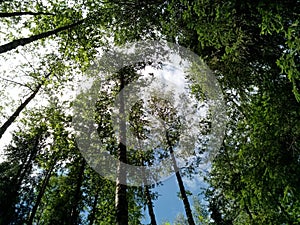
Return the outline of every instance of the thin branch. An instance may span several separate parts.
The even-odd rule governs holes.
[[[33,91],[31,87],[25,84],[20,83],[16,81],[5,78],[1,78],[2,80],[13,83],[17,85],[25,87]]]
[[[31,63],[27,58],[25,54],[21,53],[22,57],[26,60],[27,64],[31,67],[35,74],[36,73],[37,73],[36,69],[34,67]],[[27,75],[29,76],[31,76],[26,73],[27,72],[22,71]]]

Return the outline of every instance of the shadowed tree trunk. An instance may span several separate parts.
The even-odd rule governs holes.
[[[31,211],[28,221],[27,225],[32,225],[38,208],[41,202],[43,196],[45,192],[47,186],[51,177],[52,173],[57,161],[57,157],[54,157],[53,161],[51,162],[51,166],[47,172],[46,171],[46,175],[43,181],[42,185],[40,189],[37,197],[35,201],[35,203]]]
[[[176,160],[174,154],[173,148],[170,141],[168,131],[166,133],[168,145],[171,157],[173,164],[174,169],[176,172],[176,176],[180,191],[181,196],[184,206],[184,207],[188,221],[188,224],[191,225],[195,225],[190,205],[188,198],[186,194],[185,188],[183,183],[179,168],[178,168]]]
[[[158,97],[153,97],[151,104],[152,112],[153,115],[159,117],[163,122],[163,131],[165,132],[166,144],[165,148],[170,154],[177,181],[179,186],[180,192],[188,222],[189,225],[195,225],[191,209],[182,179],[176,160],[173,147],[180,138],[180,121],[178,116],[176,110],[170,100],[166,100],[157,96]]]
[[[115,204],[116,212],[116,225],[128,225],[128,210],[127,191],[127,187],[126,183],[127,175],[126,167],[127,159],[126,136],[126,124],[124,96],[122,90],[125,86],[125,76],[126,70],[124,71],[120,71],[120,75],[119,79],[120,83],[119,91],[119,114],[120,118],[119,125],[119,129],[120,133],[119,136],[120,144],[119,142],[118,161],[117,169],[116,190]]]
[[[149,216],[151,221],[151,225],[157,225],[156,219],[155,217],[154,208],[151,196],[151,192],[149,186],[148,184],[147,186],[147,179],[145,175],[145,171],[144,167],[145,165],[143,157],[141,157],[141,161],[142,171],[144,186],[144,190],[146,198],[146,200]]]
[[[85,168],[86,163],[84,159],[81,159],[81,165],[79,169],[78,178],[75,191],[74,200],[71,212],[71,219],[70,217],[71,223],[69,224],[74,225],[75,225],[79,223],[78,218],[79,220],[79,213],[78,206],[80,201],[82,197],[81,198],[82,193],[81,188],[84,178],[84,174]]]
[[[145,185],[145,193],[147,202],[148,210],[151,221],[151,225],[157,225],[157,224],[154,211],[153,206],[151,195],[151,193],[149,187],[150,186]]]

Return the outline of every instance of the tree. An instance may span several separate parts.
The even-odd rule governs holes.
[[[147,140],[147,130],[146,126],[149,125],[149,121],[145,117],[145,111],[143,108],[143,104],[144,100],[140,99],[133,105],[130,111],[129,118],[129,123],[130,129],[133,133],[137,140],[139,149],[134,150],[138,153],[136,155],[137,161],[141,162],[134,164],[142,167],[143,185],[142,189],[144,193],[150,219],[150,225],[157,225],[156,217],[155,215],[153,201],[155,195],[151,193],[151,187],[155,185],[148,185],[148,181],[149,177],[146,176],[146,172],[144,166],[148,165],[152,165],[153,156],[154,152],[145,148],[141,142]]]
[[[44,179],[43,178],[42,183],[39,191],[38,192],[36,199],[30,213],[27,224],[33,224],[33,221],[36,215],[37,210],[41,202],[43,196],[45,192],[46,188],[48,184],[55,166],[57,162],[57,157],[54,156],[54,158],[52,160],[50,167],[46,172]]]
[[[151,107],[154,115],[158,117],[159,119],[163,121],[163,133],[165,133],[165,141],[166,149],[170,155],[178,184],[179,185],[180,193],[184,206],[188,222],[189,225],[193,225],[195,224],[192,213],[189,201],[186,192],[180,172],[180,169],[177,164],[176,159],[174,155],[174,148],[176,147],[176,143],[179,141],[180,131],[181,122],[177,114],[176,109],[173,108],[172,104],[168,100],[170,99],[162,99],[156,96],[154,96],[151,103]]]
[[[125,77],[129,76],[128,72],[124,67],[124,70],[119,71],[119,81],[118,79],[119,85],[119,104],[120,102],[119,111],[120,118],[119,125],[119,140],[117,158],[119,161],[117,170],[116,191],[116,198],[115,202],[116,210],[116,224],[120,225],[124,225],[128,224],[128,205],[126,193],[127,187],[127,173],[126,166],[123,165],[127,163],[126,129],[125,101],[124,96],[122,91],[126,84]]]

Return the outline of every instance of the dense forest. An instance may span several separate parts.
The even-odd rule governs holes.
[[[81,0],[77,1],[53,0],[32,1],[14,0],[0,0],[0,94],[1,98],[0,111],[0,225],[25,224],[53,224],[64,225],[87,224],[116,224],[120,225],[157,224],[191,225],[198,224],[234,225],[241,224],[300,224],[300,29],[300,0],[294,0],[142,0]],[[94,77],[95,60],[119,46],[144,41],[172,43],[194,53],[215,78],[213,83],[218,86],[218,92],[210,92],[208,85],[199,85],[196,81],[201,75],[194,69],[189,70],[189,90],[193,100],[181,95],[182,105],[172,106],[175,101],[171,94],[166,100],[160,92],[164,87],[153,88],[154,97],[147,102],[148,108],[144,107],[143,98],[134,102],[128,115],[124,100],[129,98],[125,88],[132,83],[141,82],[146,88],[153,77],[149,71],[148,78],[140,81],[143,75],[138,72],[153,66],[157,71],[161,69],[163,60],[159,56],[153,60],[140,58],[134,64],[121,66],[115,73],[105,75],[105,80],[96,94],[95,113],[79,114],[80,109],[85,107],[87,96],[82,93],[80,98],[74,99],[74,95],[87,72],[90,78]],[[157,188],[165,183],[147,172],[147,168],[168,159],[170,169],[165,171],[174,176],[178,185],[178,195],[184,210],[175,218],[163,222],[157,220],[155,204],[161,196]],[[108,168],[116,170],[115,178],[102,175],[97,168],[101,162],[96,158],[86,156],[88,150],[83,148],[82,142],[96,138],[88,133],[89,127],[82,127],[79,144],[74,127],[74,119],[79,117],[82,123],[89,124],[92,119],[98,139],[102,141],[93,151],[105,152],[117,161]],[[180,110],[192,110],[191,101],[200,106],[213,106],[207,112],[207,118],[195,120],[198,125],[192,126],[192,120],[183,122]],[[193,197],[184,182],[196,175],[203,176],[207,187],[204,191],[201,187]],[[137,166],[141,175],[140,185],[130,185],[130,169],[127,165]],[[195,153],[195,161],[185,166],[181,165],[187,151]],[[212,133],[214,122],[222,123],[221,118],[227,118],[221,132]],[[131,139],[126,132],[130,130],[138,139],[138,147],[128,144]],[[150,128],[150,117],[157,117],[163,126]],[[185,143],[190,149],[179,153],[181,137],[186,138]],[[204,163],[203,155],[209,155],[206,173],[199,169]],[[214,105],[222,95],[222,110]],[[220,144],[212,144],[216,139],[213,135],[219,135]],[[210,151],[211,144],[218,147],[212,155]],[[146,48],[139,49],[141,55],[150,50]]]

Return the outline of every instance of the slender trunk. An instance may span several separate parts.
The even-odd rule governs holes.
[[[151,225],[157,225],[157,224],[154,211],[153,209],[153,205],[151,197],[151,192],[150,194],[149,186],[145,185],[145,193],[147,202],[148,210],[149,215],[151,220]]]
[[[99,192],[98,189],[94,197],[94,201],[93,204],[92,209],[89,220],[89,225],[93,225],[94,223],[95,218],[97,209],[98,200],[99,194]]]
[[[83,23],[86,20],[79,20],[79,21],[72,24],[67,25],[56,29],[39,34],[26,38],[21,38],[8,43],[0,46],[0,54],[14,49],[20,46],[23,46],[35,41],[57,34],[62,31],[64,31],[75,27]]]
[[[82,159],[81,166],[79,170],[78,179],[75,191],[74,200],[71,212],[71,225],[75,225],[78,224],[79,213],[78,206],[80,201],[82,197],[81,188],[83,182],[84,176],[84,172],[86,163],[84,159]]]
[[[16,187],[22,186],[21,185],[26,175],[30,173],[33,162],[35,159],[38,153],[39,149],[38,144],[39,146],[41,134],[38,134],[35,136],[33,148],[30,150],[29,157],[24,163],[20,169],[18,171],[15,181]]]
[[[45,192],[47,186],[51,177],[51,175],[55,166],[57,161],[57,157],[55,157],[51,163],[51,166],[47,172],[42,184],[41,189],[40,189],[37,197],[35,201],[35,203],[32,209],[27,223],[28,225],[32,225],[38,208],[41,202],[43,196]]]
[[[39,84],[30,96],[28,96],[26,100],[22,103],[0,128],[0,140],[5,132],[9,127],[16,119],[19,115],[36,95],[42,87],[43,83],[41,84]],[[47,78],[49,77],[51,73],[49,73],[44,77]]]
[[[126,183],[127,175],[126,167],[127,159],[126,136],[126,118],[125,111],[124,96],[122,90],[125,86],[125,75],[122,70],[120,73],[120,88],[119,101],[120,99],[119,114],[120,118],[119,125],[120,132],[119,134],[120,144],[119,142],[118,161],[117,169],[116,190],[115,202],[116,214],[116,225],[128,225],[128,210],[127,191],[127,187]]]
[[[189,225],[195,225],[190,205],[188,198],[186,194],[185,188],[183,183],[179,168],[178,168],[176,160],[174,154],[173,148],[169,139],[169,136],[167,131],[167,140],[169,149],[173,164],[174,169],[176,172],[176,176],[180,191],[185,210]]]
[[[17,16],[30,15],[34,16],[39,15],[54,15],[53,13],[43,12],[1,12],[0,14],[0,18],[3,17],[12,17]]]
[[[3,135],[8,128],[15,120],[19,115],[20,113],[29,103],[36,95],[40,89],[41,87],[41,85],[39,85],[37,89],[19,106],[16,110],[8,119],[1,127],[0,130],[0,139],[1,139]]]
[[[142,156],[141,159],[142,173],[144,185],[144,189],[145,193],[147,206],[149,215],[151,221],[151,225],[157,225],[156,219],[155,216],[154,209],[151,196],[151,192],[148,185],[147,184],[146,186],[147,182],[146,178],[147,179],[145,175],[144,163],[144,159]]]

